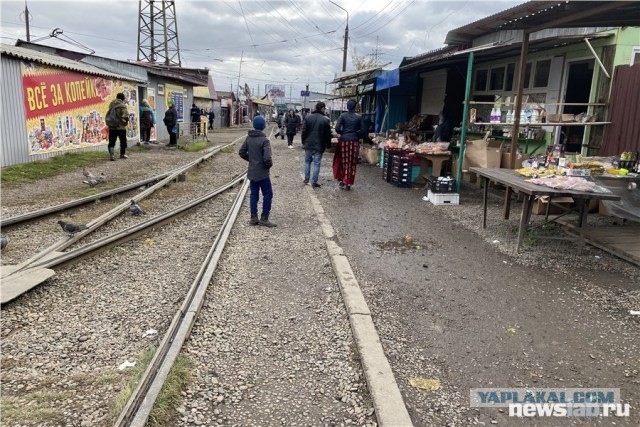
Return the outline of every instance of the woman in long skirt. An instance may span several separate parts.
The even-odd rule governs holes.
[[[347,112],[341,114],[336,125],[336,132],[340,135],[337,149],[334,158],[333,167],[334,179],[338,180],[340,188],[350,191],[355,179],[359,147],[359,139],[362,138],[366,130],[363,120],[355,111],[357,103],[354,99],[347,102]]]

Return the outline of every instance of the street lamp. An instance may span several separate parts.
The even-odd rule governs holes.
[[[345,29],[344,41],[343,56],[343,64],[342,71],[345,72],[346,70],[347,57],[348,39],[348,33],[349,13],[348,11],[336,3],[331,0],[327,0],[347,13],[347,21]]]

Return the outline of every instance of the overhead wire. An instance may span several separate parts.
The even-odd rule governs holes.
[[[368,32],[377,25],[388,20],[388,16],[393,13],[396,9],[402,5],[405,0],[398,0],[398,2],[393,5],[387,13],[373,20],[365,25],[363,24],[359,25],[358,27],[354,28],[353,32],[354,36],[358,37],[358,32]],[[369,19],[370,21],[373,17]]]
[[[390,24],[392,22],[399,16],[408,8],[413,4],[417,1],[416,0],[412,0],[410,3],[401,10],[394,16],[391,18],[380,27],[366,34],[361,35],[355,37],[356,39],[366,37],[379,31],[383,28]]]

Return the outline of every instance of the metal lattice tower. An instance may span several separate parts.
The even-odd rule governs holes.
[[[181,66],[180,52],[178,39],[177,20],[175,10],[175,1],[171,0],[139,0],[139,22],[138,47],[137,60],[164,64]]]

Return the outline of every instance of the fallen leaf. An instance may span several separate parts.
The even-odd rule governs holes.
[[[414,387],[417,388],[429,391],[434,391],[440,389],[440,381],[437,379],[428,379],[420,377],[413,377],[409,379],[409,384]]]
[[[155,243],[153,239],[147,238],[144,242],[145,246],[149,247],[153,245]]]
[[[507,328],[507,332],[513,333],[515,334],[517,332],[516,329],[517,328],[511,327],[509,328]]]

